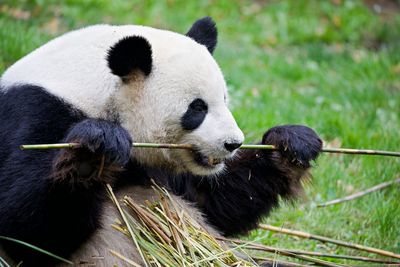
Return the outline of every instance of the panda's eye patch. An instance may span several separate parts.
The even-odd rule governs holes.
[[[190,103],[187,110],[181,119],[181,124],[184,130],[193,130],[200,126],[204,119],[208,111],[208,107],[206,103],[201,99],[197,98]]]
[[[207,114],[208,108],[208,107],[206,103],[201,99],[196,99],[189,105],[189,109],[191,109],[195,111],[196,112],[206,112]]]

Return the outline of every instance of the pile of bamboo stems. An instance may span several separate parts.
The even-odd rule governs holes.
[[[131,196],[125,196],[122,201],[122,206],[115,197],[110,186],[107,187],[110,194],[120,213],[123,222],[112,225],[115,229],[127,235],[131,238],[139,253],[145,266],[219,266],[223,267],[234,266],[258,266],[256,262],[251,262],[237,257],[233,252],[236,249],[240,248],[241,244],[235,248],[224,247],[183,209],[177,202],[172,199],[167,190],[154,185],[153,188],[159,197],[158,201],[152,202],[147,201],[144,205],[137,204]],[[143,266],[121,255],[116,251],[109,251],[114,255],[124,260],[129,264],[133,266]]]

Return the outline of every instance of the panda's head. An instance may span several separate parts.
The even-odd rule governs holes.
[[[111,97],[107,107],[109,116],[116,116],[123,126],[129,131],[136,142],[182,143],[194,145],[195,150],[169,149],[133,149],[133,156],[142,164],[168,167],[175,171],[188,171],[197,175],[210,175],[215,174],[223,170],[226,160],[234,156],[236,149],[242,144],[244,137],[228,108],[228,102],[227,87],[223,76],[212,55],[217,42],[217,32],[214,21],[207,17],[195,22],[185,36],[172,32],[146,28],[141,35],[124,36],[108,50],[107,57],[108,65],[112,73],[120,78],[120,86]]]

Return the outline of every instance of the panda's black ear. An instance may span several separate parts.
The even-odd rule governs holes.
[[[198,20],[194,23],[190,29],[186,34],[186,35],[194,40],[199,43],[206,46],[210,53],[212,54],[216,46],[217,42],[217,30],[215,22],[209,17],[205,17]]]
[[[144,38],[140,36],[128,36],[120,40],[110,48],[107,55],[107,59],[108,65],[112,73],[122,78],[130,74],[136,70],[142,71],[146,76],[150,74],[152,67],[152,50],[150,45],[148,41]]]

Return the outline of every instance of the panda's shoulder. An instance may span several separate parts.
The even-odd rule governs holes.
[[[10,145],[10,148],[19,146],[21,141],[17,139],[14,135],[23,136],[26,143],[37,143],[39,139],[43,143],[50,143],[59,142],[62,138],[65,132],[70,126],[86,117],[83,112],[59,98],[51,94],[44,88],[38,86],[27,84],[20,84],[10,87],[1,89],[0,98],[0,121],[2,122],[0,128],[2,140]],[[2,153],[6,153],[6,147],[3,147]]]

